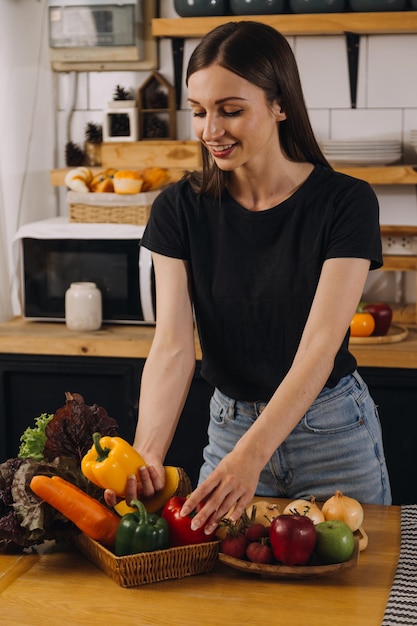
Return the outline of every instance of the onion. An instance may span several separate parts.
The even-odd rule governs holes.
[[[329,498],[322,506],[322,511],[326,520],[339,520],[345,522],[353,532],[357,531],[361,526],[363,522],[364,512],[360,503],[356,500],[343,494],[341,491],[336,491],[335,495]]]
[[[325,517],[323,513],[316,504],[314,496],[310,496],[310,500],[302,499],[298,499],[293,501],[284,508],[283,514],[297,514],[305,516],[310,518],[313,522],[316,525],[321,522],[325,521]]]
[[[270,526],[272,520],[280,514],[280,506],[277,504],[262,500],[259,500],[250,505],[246,509],[246,513],[248,517],[252,523],[260,523],[266,526]]]

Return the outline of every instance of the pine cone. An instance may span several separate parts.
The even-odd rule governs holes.
[[[144,134],[144,138],[151,138],[149,139],[168,137],[168,126],[166,122],[162,119],[156,115],[147,118],[145,122]]]
[[[130,92],[128,91],[124,88],[118,85],[117,85],[114,92],[113,96],[113,100],[118,101],[130,100],[134,99],[131,96]]]
[[[76,144],[70,141],[66,144],[65,151],[65,161],[67,166],[71,167],[75,167],[83,165],[85,160],[85,154],[83,150]]]
[[[102,126],[93,122],[88,122],[85,129],[85,136],[87,141],[94,144],[98,144],[102,143]]]
[[[159,85],[148,90],[146,94],[146,108],[155,109],[163,109],[168,108],[168,95]]]

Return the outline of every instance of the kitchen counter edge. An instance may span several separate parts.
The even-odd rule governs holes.
[[[11,354],[101,357],[108,358],[147,358],[154,334],[154,325],[116,325],[104,324],[100,330],[92,332],[82,332],[70,331],[63,322],[36,322],[15,318],[0,325],[0,353]],[[406,339],[397,343],[391,343],[350,345],[350,349],[356,358],[360,367],[398,368],[417,369],[417,327],[409,327]],[[201,351],[197,334],[195,340],[197,360],[201,360]]]

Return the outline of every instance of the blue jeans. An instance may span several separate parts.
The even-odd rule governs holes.
[[[256,496],[298,498],[307,498],[313,494],[317,500],[325,500],[339,490],[363,503],[391,504],[391,493],[389,479],[384,456],[381,429],[376,407],[364,382],[357,371],[341,380],[336,387],[324,389],[291,433],[274,453],[261,473],[256,492]],[[216,389],[210,401],[210,421],[208,429],[209,442],[204,451],[204,462],[200,472],[200,483],[209,475],[223,457],[233,449],[236,443],[262,412],[267,403],[261,401],[257,402],[234,401]]]

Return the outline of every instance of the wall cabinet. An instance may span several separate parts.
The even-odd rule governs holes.
[[[136,423],[140,381],[144,359],[3,354],[0,358],[0,462],[17,454],[20,437],[26,427],[33,426],[33,419],[43,412],[53,412],[65,403],[65,391],[82,393],[87,404],[95,403],[106,408],[108,414],[118,421],[120,435],[132,442]],[[382,424],[387,462],[391,478],[394,504],[417,503],[417,458],[415,451],[417,444],[417,422],[414,409],[417,404],[417,369],[371,368],[364,367],[360,370],[377,404]],[[202,458],[202,450],[207,440],[207,428],[209,413],[209,400],[213,389],[200,377],[198,362],[196,371],[178,428],[166,459],[167,464],[184,467],[194,485],[197,480]]]

